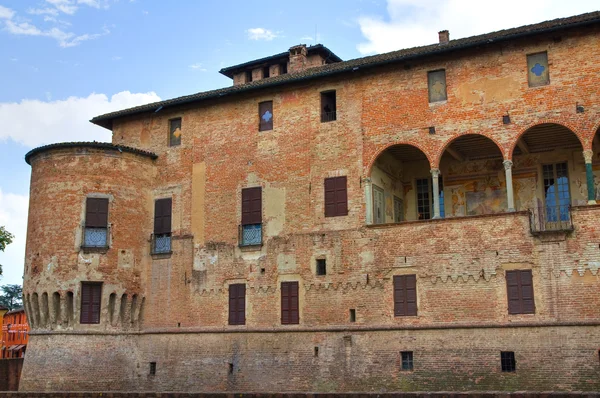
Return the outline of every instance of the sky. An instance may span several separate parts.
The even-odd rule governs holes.
[[[453,39],[599,10],[599,0],[566,1],[562,0],[489,2],[469,0],[305,0],[301,2],[266,0],[255,2],[232,0],[225,3],[199,0],[0,0],[0,223],[16,236],[13,242],[0,256],[4,272],[0,284],[22,283],[30,172],[30,168],[24,161],[24,154],[36,146],[65,141],[111,141],[111,132],[87,122],[94,116],[120,109],[231,85],[231,81],[218,73],[221,68],[283,52],[293,45],[322,43],[344,60],[438,42],[438,31],[448,29]]]

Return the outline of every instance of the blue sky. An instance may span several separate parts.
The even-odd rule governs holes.
[[[294,44],[322,42],[344,60],[381,52],[436,42],[438,30],[449,29],[452,39],[600,9],[597,0],[528,2],[509,0],[494,3],[469,0],[307,0],[300,2],[263,0],[259,2],[238,1],[220,2],[195,0],[0,0],[0,171],[0,225],[4,225],[18,237],[0,257],[5,272],[0,283],[20,283],[22,279],[30,169],[23,159],[24,154],[34,147],[52,142],[89,140],[110,141],[110,132],[86,122],[93,116],[114,110],[230,85],[231,81],[217,72],[220,68],[285,51]]]

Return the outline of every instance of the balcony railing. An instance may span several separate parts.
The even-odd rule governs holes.
[[[542,206],[530,209],[529,210],[530,229],[532,233],[537,234],[547,232],[566,232],[574,230],[571,214],[571,205],[560,205],[558,206]]]
[[[152,234],[151,239],[152,244],[151,249],[151,254],[167,254],[172,252],[171,239],[171,233],[164,234]]]
[[[108,226],[104,228],[97,228],[87,227],[83,226],[82,229],[82,241],[81,248],[86,249],[107,249],[109,246],[110,229]]]
[[[335,121],[336,119],[336,111],[332,111],[328,112],[322,112],[321,117],[321,122],[326,122]]]
[[[252,224],[248,225],[239,225],[239,246],[253,246],[262,245],[262,224]]]

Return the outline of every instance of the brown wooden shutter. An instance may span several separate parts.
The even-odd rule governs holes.
[[[86,203],[86,215],[85,226],[89,228],[106,228],[108,223],[108,198],[87,198]]]
[[[281,282],[281,324],[299,324],[299,286],[298,282]]]
[[[325,217],[344,216],[348,214],[347,193],[347,179],[346,175],[341,177],[325,178]]]
[[[262,187],[254,187],[252,188],[248,188],[242,189],[242,225],[258,224],[262,223]]]
[[[100,323],[101,298],[102,284],[100,283],[90,283],[82,282],[82,288],[80,316],[80,323],[91,324]]]
[[[534,298],[533,290],[532,271],[530,270],[523,270],[519,272],[521,288],[522,313],[529,314],[535,313]]]
[[[394,286],[394,316],[417,316],[416,283],[416,275],[406,275],[404,276],[394,276],[393,284]]]
[[[245,300],[246,288],[245,284],[233,284],[229,286],[229,325],[245,325]]]
[[[512,271],[506,271],[507,294],[509,314],[522,314],[535,313],[532,274],[531,270],[516,270]]]
[[[273,129],[273,105],[272,101],[267,101],[259,103],[259,131],[265,131]]]
[[[172,203],[172,198],[166,198],[164,199],[160,199],[155,201],[155,207],[154,230],[154,234],[167,234],[171,233],[171,225]]]

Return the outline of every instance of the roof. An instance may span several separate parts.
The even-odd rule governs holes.
[[[164,108],[171,107],[234,95],[282,85],[344,73],[349,73],[378,66],[423,58],[433,55],[446,54],[454,51],[483,46],[514,39],[600,23],[600,11],[596,11],[571,17],[556,19],[548,21],[450,41],[446,43],[439,43],[402,50],[309,68],[302,71],[268,78],[247,83],[185,96],[135,107],[94,117],[90,122],[112,130],[112,122],[116,118],[149,112],[157,112]]]
[[[34,156],[47,151],[55,149],[78,148],[85,148],[104,149],[135,154],[148,157],[152,159],[156,159],[157,155],[151,152],[131,147],[102,142],[97,142],[76,142],[56,143],[35,148],[29,151],[25,156],[25,161],[31,165],[30,160]]]
[[[282,62],[287,62],[289,58],[289,52],[285,52],[278,54],[250,61],[240,64],[224,68],[223,68],[218,72],[232,79],[233,75],[247,69],[251,66],[256,67],[265,66]],[[327,64],[335,62],[342,62],[342,59],[340,58],[325,46],[321,44],[317,44],[312,46],[307,47],[307,52],[309,56],[316,53],[322,55],[326,61]]]
[[[18,308],[10,311],[5,314],[5,316],[8,315],[17,313],[24,312],[24,308],[22,307],[20,308]]]

